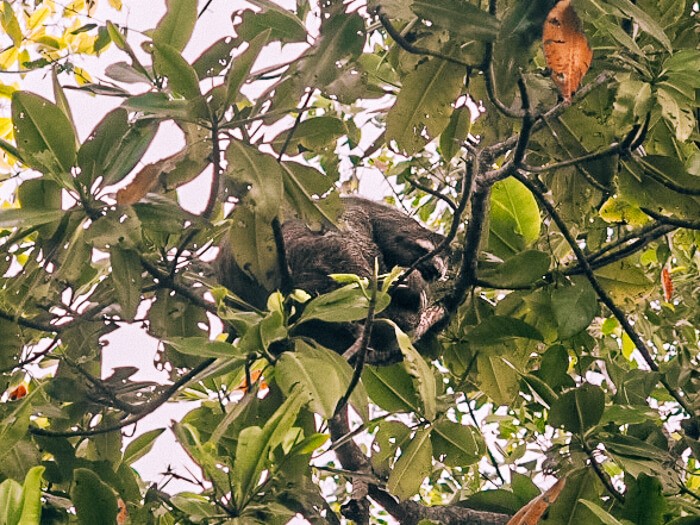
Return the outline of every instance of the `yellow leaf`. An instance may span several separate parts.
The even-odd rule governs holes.
[[[89,73],[85,70],[76,66],[74,69],[74,77],[76,81],[79,85],[85,85],[93,82],[93,81]]]
[[[42,24],[50,15],[52,11],[50,8],[45,5],[32,13],[27,22],[28,29],[32,30],[36,28]]]
[[[122,8],[122,1],[120,0],[109,0],[109,2],[110,6],[117,10],[121,10]]]

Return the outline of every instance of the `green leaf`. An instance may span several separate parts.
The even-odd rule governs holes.
[[[139,254],[136,250],[124,249],[119,246],[113,246],[111,250],[112,278],[116,297],[121,307],[121,314],[123,319],[132,321],[136,314],[137,309],[141,301],[141,289],[143,280],[142,275],[143,270]]]
[[[74,471],[74,479],[71,491],[71,498],[75,506],[78,522],[82,525],[115,525],[118,512],[117,499],[113,490],[101,480],[99,476],[91,470],[83,468],[79,468]]]
[[[191,65],[185,60],[177,49],[167,44],[160,43],[154,43],[154,64],[158,69],[159,72],[168,78],[168,85],[173,92],[180,95],[186,99],[194,99],[201,95],[197,74]]]
[[[257,36],[251,41],[246,51],[236,58],[225,79],[226,91],[225,103],[223,107],[226,109],[237,99],[240,90],[250,73],[252,67],[264,45],[268,42],[271,31],[267,30]]]
[[[334,147],[338,139],[348,133],[346,125],[341,119],[330,116],[323,116],[306,119],[297,125],[289,130],[284,130],[272,140],[270,144],[278,154],[284,145],[287,144],[286,150],[288,154],[293,156],[308,150],[313,151],[321,151],[330,147]],[[287,143],[287,138],[293,130],[293,134],[291,140]]]
[[[363,372],[363,382],[372,401],[388,412],[419,412],[418,396],[412,379],[401,363],[392,366],[380,367],[366,366]]]
[[[695,122],[695,117],[693,112],[694,106],[694,100],[687,98],[670,86],[660,86],[657,91],[657,101],[661,107],[662,116],[669,122],[670,126],[674,129],[677,140],[683,142],[687,140],[694,130]]]
[[[58,80],[58,67],[54,67],[51,72],[54,98],[58,107],[61,109],[69,121],[73,131],[73,134],[76,138],[76,146],[78,145],[77,138],[77,134],[74,119],[67,99],[64,91]]]
[[[22,510],[22,502],[23,492],[22,485],[12,479],[5,479],[0,485],[0,523],[8,525],[19,525],[19,521]]]
[[[460,151],[460,147],[467,138],[471,127],[472,119],[471,110],[467,107],[461,107],[454,110],[447,126],[440,136],[440,151],[442,156],[445,161],[449,161]]]
[[[673,47],[668,37],[661,26],[650,16],[644,11],[635,5],[629,0],[607,0],[608,4],[618,9],[627,17],[631,18],[638,25],[640,29],[654,38],[664,46],[669,53],[673,51]]]
[[[69,120],[61,109],[48,100],[32,93],[17,90],[12,96],[12,116],[17,147],[22,157],[30,167],[57,175],[69,174],[76,159],[76,138]]]
[[[433,453],[438,460],[450,467],[465,467],[479,461],[486,451],[485,443],[481,434],[477,428],[449,421],[441,421],[434,426],[431,436]]]
[[[586,499],[581,499],[579,502],[589,509],[600,521],[604,525],[624,525],[620,521],[615,518],[598,505],[590,501],[584,500]]]
[[[206,497],[202,495],[189,492],[182,492],[171,497],[170,499],[173,505],[187,516],[191,520],[195,523],[201,523],[206,519],[216,517],[219,513],[219,508]]]
[[[422,63],[402,80],[402,88],[387,116],[386,141],[395,140],[400,149],[409,155],[417,153],[431,140],[440,135],[448,126],[452,112],[452,105],[463,87],[464,71],[462,67],[439,59],[430,59]]]
[[[552,404],[549,416],[549,424],[555,427],[562,427],[569,432],[582,435],[600,421],[605,407],[605,393],[600,387],[589,384],[585,384],[564,393]]]
[[[43,474],[46,469],[44,466],[35,466],[28,471],[25,477],[22,496],[22,510],[18,521],[18,525],[40,525],[42,513],[42,478]]]
[[[165,119],[179,119],[187,121],[193,119],[193,109],[193,105],[188,100],[171,100],[165,93],[157,92],[150,92],[145,94],[129,97],[122,105],[123,108],[149,116]]]
[[[668,508],[668,504],[664,496],[662,483],[659,479],[642,474],[635,480],[630,480],[625,499],[623,511],[623,517],[631,521],[637,525],[661,525],[667,523],[664,515]]]
[[[126,177],[142,158],[152,141],[159,127],[159,121],[152,119],[145,119],[130,123],[128,112],[123,108],[117,108],[107,114],[93,130],[89,137],[80,148],[77,159],[81,172],[79,178],[89,188],[98,177],[103,177],[102,186],[111,185],[119,182]]]
[[[652,101],[651,96],[651,84],[636,80],[626,80],[619,83],[613,108],[612,120],[621,135],[621,131],[630,129],[633,125],[640,124],[644,119],[651,108]]]
[[[477,382],[481,391],[488,396],[497,404],[502,406],[510,404],[519,392],[520,376],[510,363],[500,356],[491,356],[480,352],[477,357],[477,361],[478,377]]]
[[[284,352],[275,366],[275,378],[285,395],[289,395],[295,387],[300,388],[309,395],[309,409],[327,419],[332,419],[338,402],[348,389],[353,373],[352,367],[339,355],[324,348],[314,348],[298,339],[295,343],[295,352]],[[351,397],[351,402],[360,413],[367,417],[367,395],[362,384],[358,384]]]
[[[592,513],[582,502],[582,500],[599,501],[601,485],[592,470],[587,468],[582,468],[571,473],[567,478],[566,484],[556,501],[550,507],[546,517],[540,521],[540,525],[592,525]]]
[[[230,359],[240,357],[235,346],[224,341],[210,340],[204,337],[169,337],[163,340],[166,343],[173,346],[178,352],[188,355],[203,357],[223,358]]]
[[[488,249],[503,259],[522,251],[536,241],[539,237],[541,222],[538,205],[532,193],[520,182],[512,178],[508,178],[495,184],[490,198],[491,215],[490,213]]]
[[[551,262],[551,256],[547,253],[536,250],[526,250],[510,257],[504,262],[492,268],[487,267],[481,270],[479,277],[487,281],[495,287],[510,288],[516,288],[530,285],[541,279],[548,272]]]
[[[241,188],[241,194],[236,196],[242,198],[254,208],[257,215],[262,219],[270,221],[277,216],[283,193],[283,171],[280,165],[273,156],[260,152],[256,148],[235,140],[230,143],[226,151],[226,159],[228,163],[225,175],[237,188]]]
[[[12,5],[6,0],[3,1],[3,11],[0,20],[5,33],[9,36],[15,48],[19,48],[22,42],[23,38],[22,30],[16,17]]]
[[[572,286],[559,286],[554,288],[551,293],[552,306],[557,324],[560,339],[567,339],[586,329],[594,319],[599,310],[596,293],[586,279],[575,279]]]
[[[470,331],[467,336],[467,340],[476,345],[491,345],[503,342],[515,338],[522,338],[540,341],[543,341],[543,337],[539,331],[529,324],[519,319],[510,317],[498,316],[492,316],[485,319]]]
[[[608,265],[595,271],[595,274],[601,285],[610,296],[616,302],[628,300],[635,300],[645,296],[655,289],[656,285],[645,273],[639,266],[631,261],[625,259]]]
[[[416,390],[422,402],[423,408],[423,415],[429,421],[434,420],[437,414],[437,386],[435,377],[430,367],[426,361],[418,352],[413,345],[409,336],[402,331],[393,322],[379,319],[375,322],[383,322],[391,324],[394,329],[396,339],[403,356],[403,365],[410,376],[413,378],[416,385]]]
[[[402,452],[390,474],[387,483],[387,489],[400,500],[405,500],[416,494],[425,478],[430,474],[432,467],[432,446],[430,438],[431,434],[431,429],[422,429],[417,432],[406,448]]]
[[[156,440],[165,430],[163,427],[145,432],[129,443],[124,452],[123,458],[123,462],[129,466],[150,452],[154,445]]]
[[[268,468],[270,461],[269,455],[285,438],[296,420],[300,410],[308,401],[307,395],[299,389],[295,389],[266,422],[263,428],[252,426],[246,428],[240,432],[236,453],[232,478],[234,482],[234,500],[239,507],[254,493],[263,471]]]
[[[295,162],[284,162],[282,166],[283,172],[282,174],[285,198],[299,214],[300,219],[313,228],[328,224],[334,224],[341,211],[342,207],[338,194],[334,191],[323,199],[319,199],[333,187],[334,183],[331,177],[325,175],[318,169]]]
[[[269,1],[250,0],[250,3],[263,9],[259,13],[251,10],[245,10],[241,15],[241,23],[235,26],[236,34],[245,41],[249,41],[262,32],[270,29],[270,38],[284,43],[299,42],[305,41],[307,36],[306,28],[300,19],[289,11]]]
[[[237,43],[236,39],[230,36],[226,36],[218,40],[203,52],[194,62],[192,66],[199,80],[217,76],[230,64],[232,58],[231,54]]]
[[[196,22],[197,14],[197,0],[166,0],[167,9],[166,13],[157,24],[152,36],[154,43],[159,44],[168,44],[180,52],[190,40]]]
[[[59,220],[64,217],[66,212],[61,210],[38,211],[31,209],[27,210],[21,209],[0,209],[0,228],[8,229],[18,227],[27,227],[36,226],[53,222]]]
[[[331,322],[347,322],[365,319],[368,313],[369,305],[369,299],[366,295],[358,286],[351,284],[319,296],[308,303],[296,324],[300,324],[313,319]],[[378,292],[375,310],[376,314],[385,309],[390,303],[390,298],[388,294],[383,294]]]
[[[473,4],[465,0],[414,0],[410,8],[419,16],[434,23],[441,29],[445,29],[468,40],[474,40],[492,42],[498,34],[499,22],[496,17],[480,9]]]

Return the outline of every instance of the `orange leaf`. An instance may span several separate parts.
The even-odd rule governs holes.
[[[664,267],[661,273],[661,278],[665,301],[670,302],[672,298],[674,288],[672,279],[668,268]]]
[[[547,509],[555,502],[565,485],[566,479],[563,478],[558,481],[544,493],[530,501],[528,504],[523,507],[508,521],[507,525],[537,525],[540,519]]]
[[[11,391],[9,395],[9,400],[13,401],[18,400],[23,398],[27,395],[28,391],[26,385],[21,384]]]
[[[123,500],[120,497],[118,500],[118,509],[119,509],[117,517],[117,524],[122,525],[126,524],[128,516],[127,506]]]
[[[249,386],[245,378],[244,378],[242,382],[234,389],[242,392],[247,393]],[[262,373],[260,370],[253,370],[250,375],[251,382],[254,383],[261,377]],[[269,388],[267,384],[263,379],[260,384],[260,388],[263,389]]]
[[[142,199],[146,194],[154,188],[159,179],[159,176],[162,169],[159,163],[146,165],[135,177],[134,180],[125,187],[119,190],[116,195],[116,201],[119,206],[127,206],[135,203]]]
[[[553,80],[565,100],[570,101],[572,96],[578,88],[583,77],[589,69],[592,59],[592,51],[582,30],[582,24],[574,9],[570,4],[570,0],[562,0],[548,13],[543,30],[543,42],[545,58],[548,66],[551,70]]]

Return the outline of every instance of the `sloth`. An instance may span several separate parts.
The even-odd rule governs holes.
[[[365,278],[373,277],[375,258],[378,262],[380,273],[386,273],[395,266],[410,267],[423,256],[433,251],[443,240],[442,236],[424,227],[401,211],[383,204],[357,197],[344,197],[342,201],[343,209],[338,221],[338,227],[315,231],[298,219],[287,220],[282,226],[286,257],[293,288],[301,289],[313,295],[324,294],[340,287],[328,274],[349,273]],[[444,276],[446,269],[445,259],[436,255],[418,264],[401,285],[395,287],[391,292],[391,304],[376,317],[391,320],[403,331],[409,334],[417,328],[428,305],[430,293],[430,283]],[[228,247],[224,244],[216,261],[220,282],[246,301],[259,308],[263,308],[270,290],[264,290],[237,265]],[[298,326],[292,335],[310,337],[322,345],[343,354],[356,340],[360,332],[358,323],[330,323],[319,321],[309,321]],[[399,361],[402,355],[397,343],[393,326],[377,321],[372,328],[366,362],[373,364],[389,364]]]

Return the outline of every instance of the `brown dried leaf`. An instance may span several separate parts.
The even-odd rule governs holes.
[[[162,161],[156,163],[147,165],[135,176],[134,180],[125,187],[119,190],[116,195],[116,201],[119,206],[126,206],[134,204],[144,197],[147,193],[153,189],[159,180],[159,176],[162,170]]]
[[[578,88],[583,77],[589,69],[592,59],[592,51],[582,30],[582,24],[575,10],[570,4],[570,0],[562,0],[556,4],[547,16],[543,30],[543,42],[545,58],[548,66],[551,70],[553,80],[565,100],[570,101],[572,96]]]
[[[563,478],[558,481],[544,493],[530,501],[528,504],[523,507],[508,521],[507,525],[537,525],[542,516],[550,506],[554,503],[565,486],[566,478]]]

